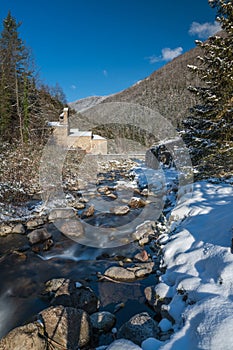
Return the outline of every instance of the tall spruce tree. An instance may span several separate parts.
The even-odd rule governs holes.
[[[222,31],[211,37],[206,42],[196,41],[196,43],[202,50],[203,54],[199,58],[200,64],[197,66],[188,66],[200,79],[203,85],[189,87],[190,91],[198,96],[200,103],[193,107],[191,116],[184,121],[186,132],[184,138],[190,148],[194,165],[198,164],[200,169],[210,170],[212,167],[213,173],[223,173],[232,170],[232,154],[228,151],[231,149],[233,138],[233,5],[232,0],[209,0],[209,5],[217,10],[217,15],[216,19],[221,25]]]
[[[0,73],[1,77],[0,90],[0,130],[1,138],[11,141],[15,138],[20,139],[23,143],[28,136],[28,130],[27,130],[29,114],[29,93],[30,81],[32,77],[32,73],[29,68],[30,55],[22,40],[19,36],[18,29],[20,26],[12,16],[10,11],[3,22],[3,30],[0,39]]]

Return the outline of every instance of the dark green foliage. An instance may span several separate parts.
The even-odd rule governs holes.
[[[3,29],[0,38],[0,140],[15,143],[19,142],[24,144],[30,141],[42,143],[47,133],[47,122],[54,114],[59,115],[65,102],[65,97],[63,91],[57,84],[55,88],[46,88],[42,85],[39,88],[32,62],[32,58],[30,52],[26,47],[23,41],[19,36],[18,30],[20,26],[9,12],[6,18],[3,22]]]
[[[197,46],[201,48],[202,52],[199,58],[199,65],[188,67],[197,74],[201,80],[201,84],[197,86],[192,86],[188,89],[200,99],[200,103],[192,108],[192,116],[183,121],[186,131],[184,138],[190,149],[194,165],[198,165],[200,170],[213,168],[216,164],[216,174],[232,171],[233,167],[231,162],[227,158],[233,156],[229,153],[233,142],[233,5],[232,1],[226,0],[209,0],[210,6],[217,9],[217,16],[216,20],[220,22],[223,31],[209,38],[206,42],[196,41]],[[221,157],[222,162],[213,162]]]

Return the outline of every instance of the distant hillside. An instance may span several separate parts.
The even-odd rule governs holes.
[[[71,103],[69,103],[69,106],[77,112],[79,112],[80,113],[88,108],[94,107],[96,105],[100,103],[105,100],[108,96],[89,96],[91,97],[84,98]]]
[[[119,93],[110,96],[101,101],[102,103],[113,102],[121,102],[119,101],[138,103],[146,107],[159,111],[162,115],[170,120],[174,126],[176,125],[189,114],[189,108],[197,102],[195,96],[188,91],[187,87],[197,83],[197,77],[194,77],[186,65],[197,65],[197,56],[202,53],[200,48],[196,47],[172,60],[161,68],[154,72],[148,77],[129,88]]]
[[[197,103],[197,97],[189,92],[187,88],[191,85],[198,85],[198,78],[194,76],[192,72],[188,69],[187,65],[197,65],[198,61],[197,57],[203,53],[199,47],[195,47],[189,51],[179,56],[156,71],[149,76],[130,87],[118,93],[108,96],[94,96],[85,98],[69,104],[71,108],[80,113],[89,108],[101,103],[118,102],[127,102],[136,103],[160,112],[160,114],[171,121],[174,126],[176,126],[185,118],[189,115],[189,109]]]

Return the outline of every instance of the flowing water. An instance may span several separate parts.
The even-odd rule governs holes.
[[[49,306],[47,301],[41,297],[41,293],[47,280],[60,277],[71,278],[93,288],[101,302],[100,308],[113,312],[117,303],[124,303],[125,307],[117,312],[117,328],[137,312],[145,311],[152,312],[145,303],[144,287],[157,284],[157,275],[152,274],[145,278],[134,282],[118,284],[107,281],[100,282],[97,275],[99,273],[103,274],[108,267],[115,265],[117,261],[131,258],[142,249],[135,241],[125,245],[105,248],[87,246],[74,241],[62,234],[54,224],[48,222],[45,226],[52,235],[54,244],[49,251],[34,251],[28,242],[26,235],[10,235],[1,238],[0,255],[0,337],[4,336],[8,331],[17,326],[32,320],[34,315],[43,309]],[[102,197],[90,195],[92,203],[97,209],[95,215],[86,219],[86,223],[93,228],[98,227],[104,227],[113,230],[117,227],[120,231],[121,226],[131,233],[135,230],[135,226],[147,220],[155,220],[160,215],[161,207],[161,199],[164,203],[164,196],[157,195],[162,188],[167,188],[166,179],[161,181],[161,173],[158,173],[154,178],[149,180],[154,197],[152,201],[146,206],[146,210],[140,209],[131,210],[129,214],[122,216],[113,215],[110,210],[106,210],[106,200],[103,204]],[[114,183],[111,182],[111,186],[116,186],[117,182],[120,187],[117,192],[118,200],[128,200],[130,183],[136,179],[128,180],[122,188],[120,181],[126,181],[120,177],[114,179]],[[146,180],[139,166],[135,171],[138,187],[146,188]],[[152,258],[155,253],[148,244],[145,248]],[[106,198],[108,206],[115,205],[114,201]],[[154,264],[159,268],[159,260],[154,256]],[[109,180],[105,179],[101,185],[110,185]]]

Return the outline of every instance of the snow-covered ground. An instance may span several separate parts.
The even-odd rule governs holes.
[[[233,219],[233,188],[231,184],[203,182],[194,183],[193,196],[183,200],[172,212],[171,226],[173,233],[163,247],[164,253],[164,259],[163,264],[167,267],[166,272],[160,279],[160,283],[156,287],[156,292],[161,298],[171,297],[172,301],[166,308],[175,321],[173,328],[175,332],[171,339],[164,343],[151,339],[145,341],[142,345],[142,350],[180,350],[184,349],[192,350],[196,349],[211,350],[233,350],[232,340],[233,324],[233,255],[231,251],[231,246]]]

